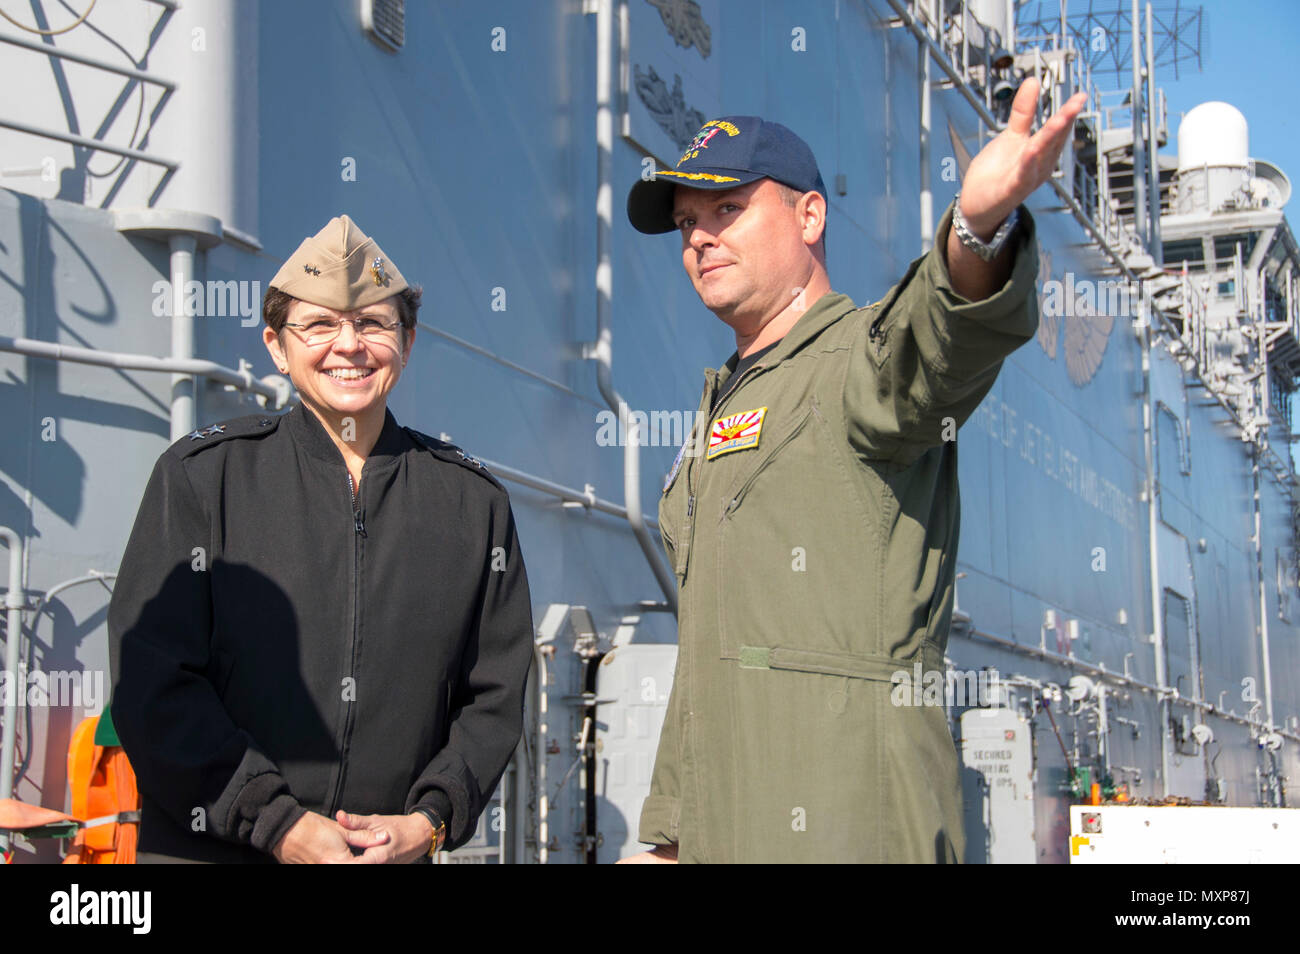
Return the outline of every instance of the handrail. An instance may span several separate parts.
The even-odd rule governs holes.
[[[1275,732],[1300,744],[1300,735],[1284,726],[1277,726],[1254,720],[1220,708],[1214,703],[1181,695],[1174,687],[1164,688],[1136,679],[1124,673],[1107,669],[1103,664],[1089,663],[1075,656],[1056,653],[1000,635],[977,629],[967,617],[962,619],[955,612],[951,634],[964,638],[984,640],[1016,653],[1087,673],[1093,676],[1176,702],[1225,720],[1234,722],[1251,728]]]
[[[477,458],[493,475],[503,477],[511,481],[554,496],[569,504],[579,505],[589,510],[594,510],[627,520],[627,508],[596,496],[593,489],[580,491],[485,458],[481,457]],[[643,517],[645,525],[659,533],[658,520],[648,517]]]
[[[118,146],[95,138],[43,128],[11,120],[0,118],[0,127],[6,128],[44,138],[52,139],[94,150],[103,151],[167,168],[174,171],[180,168],[180,162],[127,147]]]
[[[287,404],[290,390],[287,385],[280,386],[255,378],[248,369],[234,370],[214,362],[200,359],[176,359],[137,354],[108,352],[64,345],[32,339],[0,336],[0,350],[32,356],[121,369],[167,372],[199,376],[267,397],[273,404],[275,410]]]
[[[176,90],[176,82],[163,79],[136,68],[121,66],[99,58],[77,53],[47,44],[35,42],[0,32],[0,42],[5,43],[34,52],[67,60],[160,86],[170,92]]]
[[[102,70],[161,87],[164,91],[164,99],[176,90],[177,85],[173,80],[164,79],[134,67],[122,66],[100,58],[60,48],[48,43],[35,42],[12,34],[0,33],[0,42],[33,52]],[[133,148],[114,145],[103,140],[7,119],[0,118],[0,127],[26,134],[62,142],[96,151],[101,151],[162,167],[174,172],[180,168],[180,162]],[[173,13],[177,8],[176,0],[149,0]]]

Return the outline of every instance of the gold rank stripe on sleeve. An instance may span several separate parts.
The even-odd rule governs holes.
[[[758,446],[765,417],[768,407],[758,408],[723,417],[713,422],[710,434],[706,459],[710,460],[721,455]]]

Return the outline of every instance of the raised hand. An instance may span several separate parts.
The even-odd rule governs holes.
[[[1031,130],[1040,88],[1037,78],[1028,78],[1020,87],[1013,102],[1007,127],[986,145],[973,159],[963,179],[961,190],[961,211],[972,231],[986,242],[1012,211],[1050,177],[1072,129],[1074,121],[1087,102],[1087,93],[1077,92],[1031,136]]]

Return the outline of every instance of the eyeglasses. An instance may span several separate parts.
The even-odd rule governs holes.
[[[368,315],[354,318],[318,318],[305,323],[285,322],[285,326],[299,331],[306,344],[317,345],[333,342],[339,335],[344,322],[351,322],[355,334],[360,337],[372,340],[390,339],[402,323],[398,320],[382,320]]]

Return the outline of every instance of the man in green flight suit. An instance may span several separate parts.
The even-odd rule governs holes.
[[[650,790],[641,813],[639,839],[655,847],[625,861],[760,862],[942,862],[962,859],[964,843],[957,757],[942,705],[892,705],[892,674],[942,671],[951,615],[959,520],[955,432],[990,390],[1005,357],[1033,336],[1037,326],[1035,225],[1022,203],[1050,174],[1086,98],[1079,93],[1031,136],[1039,83],[1031,78],[1018,90],[1008,126],[973,159],[955,201],[938,224],[935,245],[880,302],[863,309],[831,290],[824,257],[825,189],[809,146],[784,127],[751,116],[707,122],[676,166],[632,187],[628,217],[644,233],[680,232],[684,267],[703,303],[736,332],[737,352],[720,371],[707,370],[697,427],[669,473],[658,511],[663,540],[679,585],[679,656]]]

